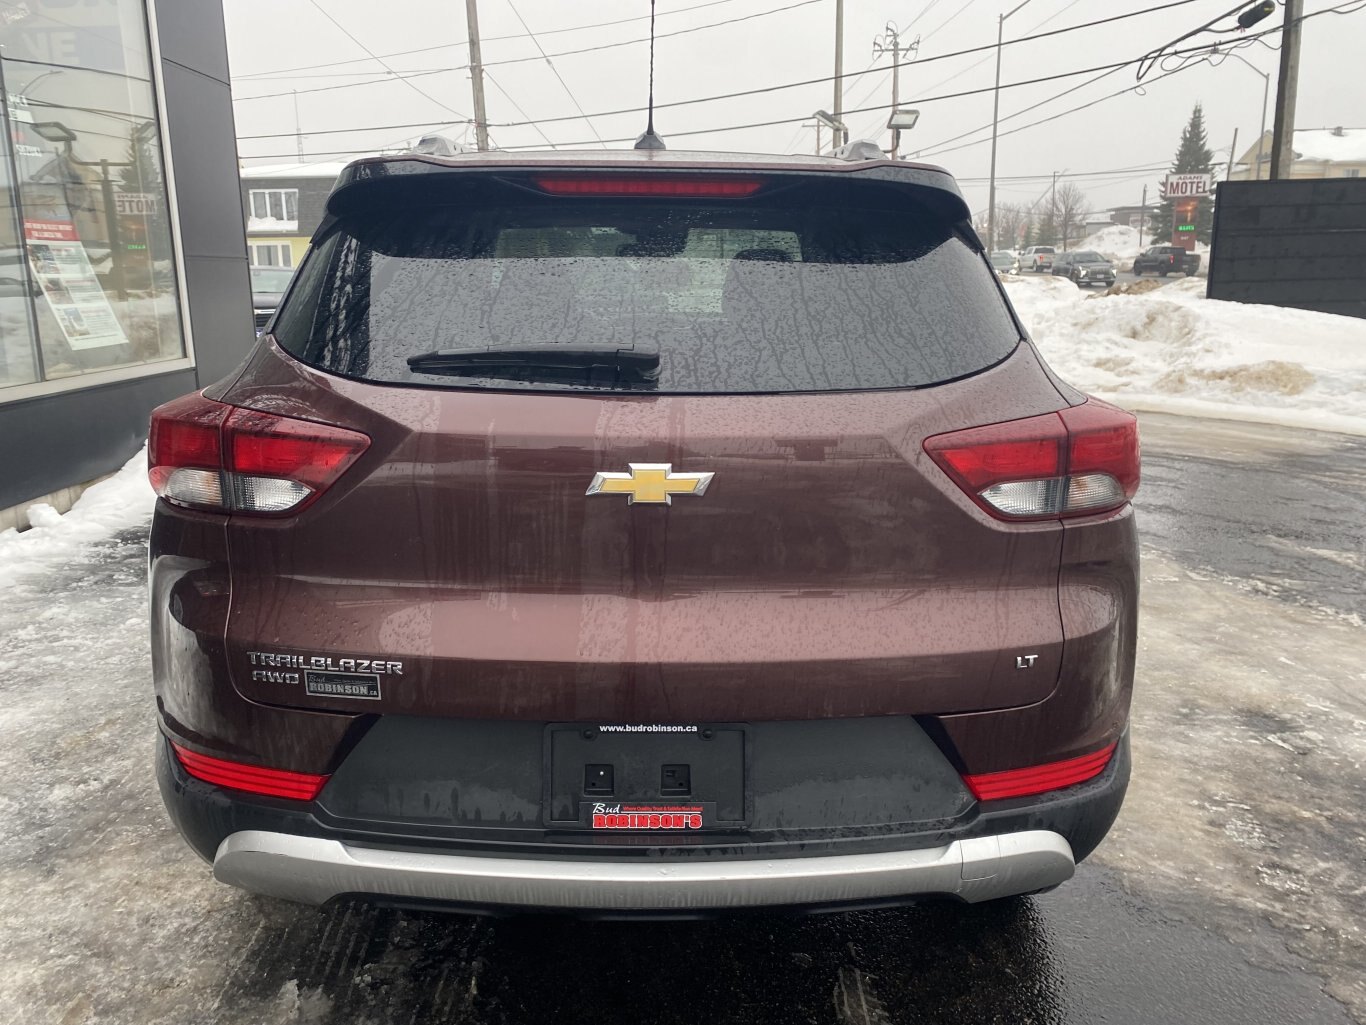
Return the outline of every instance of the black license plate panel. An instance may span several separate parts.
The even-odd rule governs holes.
[[[710,725],[624,724],[617,730],[598,724],[552,724],[546,731],[546,825],[557,828],[603,831],[688,831],[699,828],[742,828],[748,824],[745,727],[735,724]],[[649,815],[669,815],[668,825],[652,826]],[[602,815],[633,815],[637,818],[602,820]]]

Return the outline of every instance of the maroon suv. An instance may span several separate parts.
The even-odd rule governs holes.
[[[1044,365],[1006,299],[948,173],[902,161],[627,152],[367,158],[343,171],[307,257],[253,355],[230,378],[153,413],[149,471],[159,498],[151,538],[151,615],[162,793],[177,826],[222,882],[311,904],[342,897],[433,908],[676,914],[755,906],[846,907],[945,895],[975,902],[1054,887],[1097,846],[1118,812],[1129,773],[1127,727],[1135,652],[1137,432],[1134,417],[1064,385]]]

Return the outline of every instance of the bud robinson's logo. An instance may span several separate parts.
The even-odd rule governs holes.
[[[605,830],[698,830],[702,828],[703,810],[702,805],[653,805],[593,803],[591,817],[591,828]]]

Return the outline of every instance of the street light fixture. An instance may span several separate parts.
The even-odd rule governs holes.
[[[909,131],[914,128],[919,119],[920,113],[918,109],[902,109],[893,111],[888,120],[887,126],[892,132],[892,143],[890,153],[892,159],[896,161],[900,143],[902,131]]]
[[[999,112],[999,98],[1004,22],[1028,4],[1031,0],[1023,0],[1019,5],[998,17],[998,40],[996,50],[995,82],[993,94],[993,114],[989,188],[988,231],[988,251],[993,251],[995,247],[995,181]]]
[[[77,138],[76,133],[60,122],[49,121],[32,123],[29,127],[45,140],[68,145],[75,142]]]
[[[819,123],[830,129],[833,141],[832,150],[837,148],[842,144],[848,142],[848,129],[843,121],[834,117],[825,110],[817,110],[812,116]]]

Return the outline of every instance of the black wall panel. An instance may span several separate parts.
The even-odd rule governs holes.
[[[1218,186],[1207,293],[1210,298],[1292,307],[1366,318],[1366,178],[1227,182]]]

